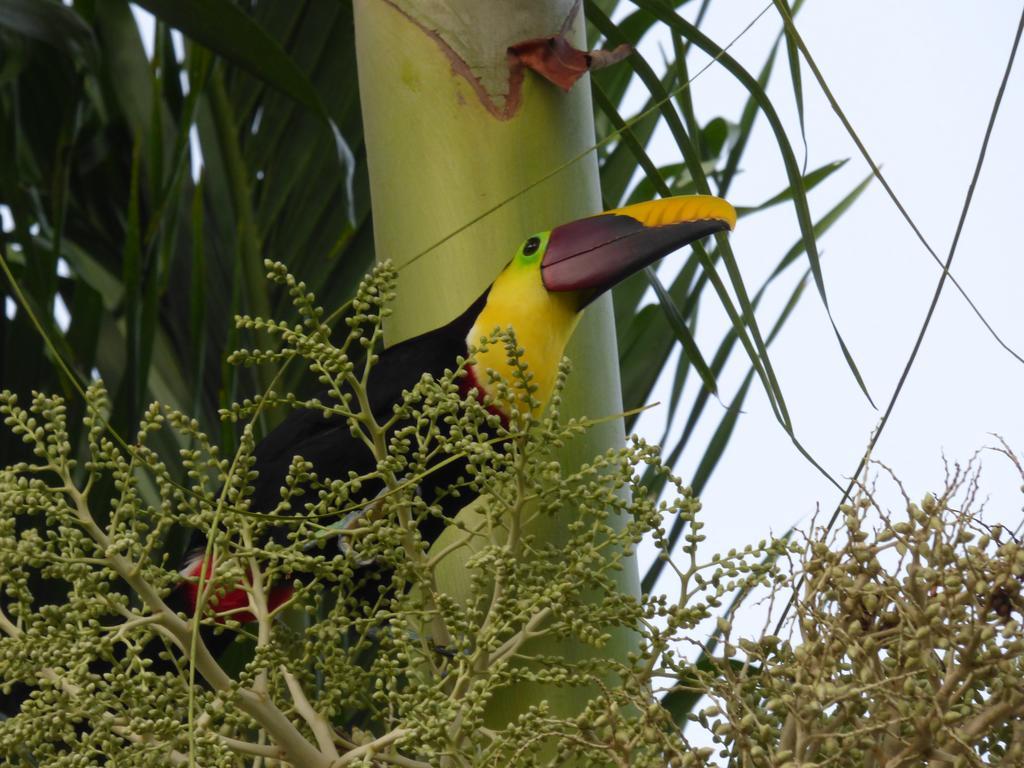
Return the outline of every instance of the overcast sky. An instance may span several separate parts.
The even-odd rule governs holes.
[[[796,22],[842,108],[933,248],[946,258],[1021,12],[1020,3],[858,0],[847,2],[808,2]],[[770,352],[800,439],[835,477],[851,476],[909,355],[941,272],[877,183],[819,243],[832,312],[880,410],[870,407],[848,370],[813,285]],[[1000,347],[948,283],[921,351],[874,455],[898,472],[912,498],[942,487],[944,459],[967,461],[975,451],[997,443],[989,433],[998,433],[1024,454],[1024,366]],[[1024,355],[1024,252],[1020,222],[1024,214],[1024,64],[1018,61],[1007,89],[980,180],[951,271],[1007,344]],[[817,503],[830,514],[840,495],[795,449],[773,418],[765,396],[753,389],[734,437],[702,500],[710,548],[720,550],[807,522]],[[812,215],[821,216],[870,171],[805,68],[804,91],[810,169],[834,159],[853,159],[811,195]],[[791,206],[741,221],[731,240],[748,286],[756,288],[799,235]],[[755,205],[788,185],[770,128],[759,118],[743,171],[728,196],[735,205]],[[990,497],[987,519],[1019,525],[1022,507],[1021,480],[1005,457],[984,453],[983,492]],[[721,67],[713,67],[693,84],[695,105],[703,122],[718,114],[736,120],[746,94]],[[713,2],[704,29],[724,45],[764,8],[765,0]],[[751,71],[758,72],[779,29],[778,16],[771,10],[729,52]],[[798,146],[800,132],[784,57],[769,92]],[[711,355],[724,331],[724,315],[707,301],[703,306],[698,341]],[[768,329],[807,261],[776,287],[758,320]],[[703,434],[676,469],[689,479],[720,414],[705,421]],[[719,382],[723,400],[728,402],[746,371],[746,364],[729,369]],[[668,134],[656,139],[653,154],[659,164],[680,159]],[[658,42],[672,50],[664,30],[652,32],[642,49],[654,63]],[[901,510],[900,497],[891,486],[881,497]]]

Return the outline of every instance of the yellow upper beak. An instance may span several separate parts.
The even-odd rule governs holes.
[[[735,229],[736,213],[732,205],[723,199],[708,195],[685,195],[638,203],[607,211],[603,215],[614,215],[629,216],[647,227],[656,227],[667,226],[684,222],[694,222],[704,220],[714,220],[726,223],[729,230]]]

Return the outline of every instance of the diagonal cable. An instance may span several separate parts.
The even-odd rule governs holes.
[[[989,143],[1024,29],[1024,8],[1021,15],[1003,76],[995,98],[978,156],[974,172],[968,187],[961,213],[942,272],[917,338],[888,405],[869,441],[868,446],[824,531],[825,536],[831,530],[840,515],[842,507],[848,500],[892,413],[920,349],[948,277],[952,279],[949,272],[971,204],[976,186],[984,163]],[[805,580],[801,577],[786,605],[775,629],[775,635],[779,634],[790,609],[794,604]]]
[[[787,33],[798,46],[834,112],[839,119],[864,159],[897,209],[921,243],[936,263],[943,268],[943,277],[947,276],[995,341],[1008,353],[1024,365],[1024,358],[1004,341],[988,321],[961,285],[948,269],[949,260],[944,264],[939,257],[902,203],[861,140],[827,84],[824,77],[795,26],[790,12],[782,0],[773,0],[783,20]]]

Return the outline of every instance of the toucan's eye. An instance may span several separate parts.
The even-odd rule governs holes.
[[[537,252],[541,242],[539,237],[533,236],[526,241],[523,247],[522,252],[524,256],[530,256]]]

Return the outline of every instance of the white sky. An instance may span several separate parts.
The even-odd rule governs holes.
[[[854,2],[808,2],[796,23],[842,108],[940,258],[947,255],[1021,10],[1020,3],[858,0]],[[832,474],[843,481],[853,473],[909,355],[941,272],[876,182],[819,243],[833,315],[880,410],[871,409],[849,372],[812,284],[770,352],[801,441]],[[942,486],[944,457],[966,461],[977,449],[996,444],[995,432],[1024,454],[1024,366],[999,347],[948,282],[921,351],[874,456],[895,469],[913,499]],[[830,515],[840,495],[792,446],[755,383],[729,447],[702,498],[709,551],[720,551],[807,523],[817,504]],[[1018,60],[1011,76],[970,213],[951,270],[1002,338],[1024,355],[1024,249],[1018,223],[1024,196],[1019,178],[1024,167],[1024,63]],[[804,91],[810,169],[847,156],[851,161],[811,194],[811,210],[817,219],[868,174],[868,168],[805,67]],[[741,222],[731,240],[751,293],[799,236],[793,208],[784,206]],[[768,122],[759,117],[742,172],[728,196],[735,205],[755,205],[788,186]],[[1018,525],[1021,519],[1021,481],[1005,458],[991,452],[984,455],[983,493],[991,496],[986,520]],[[695,105],[702,122],[717,115],[737,119],[746,94],[721,67],[714,67],[693,83]],[[704,31],[724,45],[764,8],[764,0],[712,2]],[[756,75],[781,25],[772,10],[729,52]],[[799,127],[785,58],[779,60],[769,95],[779,109],[799,155]],[[724,314],[708,300],[703,306],[697,341],[710,357],[726,329]],[[806,264],[806,259],[773,289],[758,319],[765,334]],[[677,470],[684,479],[690,478],[722,411],[715,405]],[[652,154],[659,164],[680,159],[668,132],[655,138]],[[727,403],[747,370],[745,363],[729,368],[718,384]],[[658,61],[657,42],[672,50],[669,36],[655,31],[641,47],[650,62]],[[903,504],[892,486],[882,497],[898,512]],[[644,435],[657,440],[661,429],[656,425]]]

